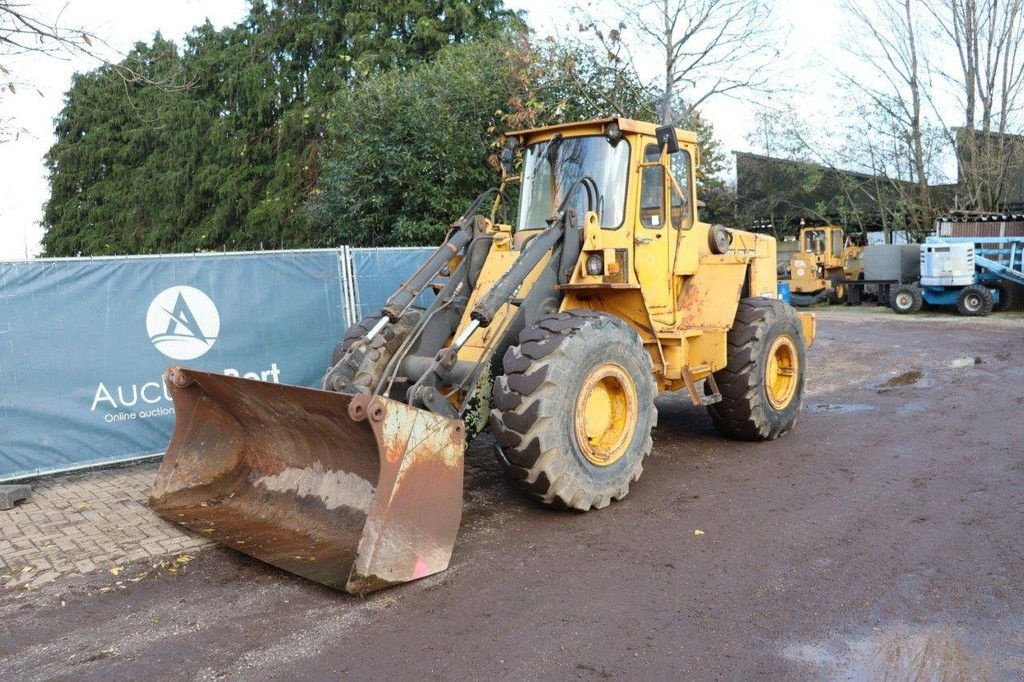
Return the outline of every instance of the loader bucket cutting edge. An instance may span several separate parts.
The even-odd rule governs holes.
[[[463,423],[386,398],[335,393],[172,367],[164,376],[176,408],[175,428],[148,502],[162,516],[255,558],[331,587],[361,594],[436,573],[447,568],[461,519],[465,429]]]

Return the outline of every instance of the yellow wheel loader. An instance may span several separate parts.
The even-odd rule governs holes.
[[[799,238],[800,250],[790,257],[789,280],[793,303],[797,305],[810,305],[827,300],[835,305],[846,301],[846,281],[862,279],[863,267],[862,262],[863,246],[855,243],[852,237],[846,236],[842,227],[836,226],[802,227]]]
[[[500,187],[482,194],[453,225],[443,245],[389,298],[383,309],[353,327],[338,346],[321,390],[272,384],[173,367],[165,375],[176,406],[176,426],[149,502],[163,516],[266,562],[338,589],[360,594],[443,571],[448,565],[461,518],[464,446],[488,425],[495,436],[497,457],[516,487],[543,504],[583,511],[602,508],[626,495],[651,450],[658,392],[685,390],[694,404],[706,406],[716,426],[730,438],[772,440],[789,431],[801,406],[807,350],[814,338],[814,319],[777,300],[775,240],[699,221],[694,182],[698,150],[694,133],[614,117],[508,134]],[[519,190],[517,229],[494,221],[513,183]],[[429,289],[436,295],[425,309],[414,304]]]

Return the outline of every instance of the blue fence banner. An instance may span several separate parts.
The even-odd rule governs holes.
[[[417,247],[397,247],[393,248],[349,248],[356,292],[356,310],[353,319],[357,320],[380,310],[392,292],[398,288],[436,249]],[[433,294],[429,289],[417,300],[417,305],[425,307],[433,298]]]
[[[162,381],[162,373],[173,364],[258,380],[317,387],[329,361],[331,350],[346,328],[356,300],[347,273],[348,249],[205,255],[33,260],[0,263],[0,481],[161,454],[168,442],[174,419],[173,407]],[[375,284],[365,294],[376,301]],[[394,271],[407,265],[404,261],[387,268]]]

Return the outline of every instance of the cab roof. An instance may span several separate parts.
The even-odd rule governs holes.
[[[621,131],[626,134],[633,133],[654,136],[657,124],[649,122],[616,117],[604,118],[558,124],[509,132],[506,136],[513,136],[530,138],[543,136],[556,133],[570,134],[578,130],[580,134],[591,134],[598,128],[601,132],[610,123],[617,122]],[[676,128],[677,136],[681,142],[696,143],[698,138],[694,132]]]

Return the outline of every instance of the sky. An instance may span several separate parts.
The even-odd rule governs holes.
[[[10,58],[2,63],[20,81],[16,96],[6,92],[0,98],[0,113],[22,131],[17,139],[0,144],[0,259],[16,259],[37,256],[40,250],[42,206],[49,194],[43,157],[53,142],[53,120],[59,113],[74,73],[95,68],[99,63],[93,58],[66,55],[62,58],[35,55]],[[62,13],[62,24],[83,27],[108,43],[107,58],[115,60],[137,41],[149,41],[157,30],[170,39],[179,40],[193,27],[208,19],[217,27],[232,24],[243,18],[249,3],[245,0],[166,0],[159,2],[132,0],[29,0],[38,17],[55,17]],[[835,67],[834,58],[840,38],[842,19],[835,0],[778,0],[776,7],[778,23],[788,35],[779,67],[799,84],[808,106],[821,107],[823,102],[814,96],[825,89]],[[756,105],[741,99],[722,98],[708,102],[703,111],[727,151],[749,149],[744,137],[752,130]],[[574,23],[565,6],[551,0],[505,0],[507,8],[525,11],[528,24],[540,35],[566,36],[575,32]],[[594,13],[605,12],[599,0],[595,0]]]

